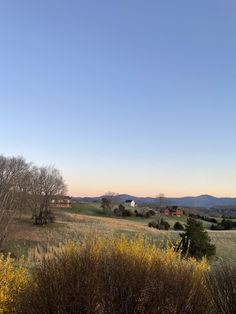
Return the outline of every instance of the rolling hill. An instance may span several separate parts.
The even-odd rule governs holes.
[[[216,197],[209,195],[201,195],[199,196],[192,196],[176,198],[172,198],[166,197],[164,201],[166,205],[172,205],[192,207],[201,207],[208,208],[222,206],[236,206],[236,198],[231,198],[227,197],[223,198]],[[135,202],[139,204],[150,203],[156,203],[160,200],[158,198],[148,197],[139,197],[126,194],[121,194],[117,196],[117,202],[121,202],[121,203],[128,199],[131,199],[135,201]],[[88,202],[92,202],[101,201],[102,197],[105,197],[103,196],[99,196],[95,197],[73,197],[74,200],[79,201]]]

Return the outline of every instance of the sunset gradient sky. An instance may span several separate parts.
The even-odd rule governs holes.
[[[0,153],[7,155],[21,155],[38,165],[52,164],[60,169],[69,187],[69,195],[92,196],[112,191],[143,196],[154,196],[162,192],[169,196],[196,195],[206,193],[218,196],[236,196],[236,2],[228,0],[169,1],[155,0],[82,0],[26,0],[2,0],[0,7]]]

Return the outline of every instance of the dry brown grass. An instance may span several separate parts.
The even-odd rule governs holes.
[[[56,215],[57,220],[55,224],[51,224],[44,227],[32,225],[29,214],[24,214],[16,219],[14,221],[9,230],[9,238],[7,250],[11,252],[16,256],[27,253],[28,248],[31,249],[38,245],[42,245],[44,247],[47,245],[54,245],[69,239],[77,240],[79,238],[92,233],[110,235],[115,235],[123,233],[130,237],[132,237],[139,233],[150,235],[155,243],[161,247],[165,246],[168,241],[175,241],[179,239],[179,232],[171,231],[160,231],[154,228],[150,228],[142,222],[129,220],[120,218],[112,218],[75,213],[69,212],[65,210],[57,210]],[[213,243],[216,245],[217,258],[219,257],[230,262],[236,262],[236,231],[208,231]]]
[[[207,287],[210,294],[212,307],[212,313],[217,314],[236,314],[236,266],[232,264],[222,263],[222,262],[212,267],[211,271],[206,273],[206,277]]]
[[[171,235],[171,233],[154,229],[139,223],[122,219],[103,217],[97,217],[86,215],[81,215],[73,213],[63,212],[57,211],[57,219],[56,223],[45,226],[36,226],[32,224],[29,216],[23,215],[14,220],[9,229],[8,245],[9,249],[14,251],[13,244],[24,243],[28,243],[29,247],[32,248],[36,245],[54,245],[67,240],[72,239],[76,240],[89,234],[100,234],[111,235],[124,233],[128,236],[134,236],[137,234],[149,234],[155,238],[159,239],[158,243],[167,242]]]

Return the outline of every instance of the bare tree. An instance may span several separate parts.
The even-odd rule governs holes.
[[[164,206],[165,206],[165,200],[166,202],[165,198],[165,194],[164,193],[160,193],[158,197],[157,197],[159,200],[159,206],[160,208]]]
[[[30,206],[33,212],[33,216],[36,224],[45,222],[50,214],[50,205],[53,199],[57,199],[63,197],[66,192],[66,186],[62,177],[59,171],[53,167],[43,167],[39,168],[33,168],[31,179]]]
[[[117,202],[118,194],[114,192],[107,192],[102,199],[102,204],[101,206],[107,215],[109,216],[113,213],[114,207]]]
[[[2,248],[6,237],[8,227],[16,212],[18,210],[22,209],[24,205],[24,199],[25,195],[24,191],[25,183],[29,174],[30,169],[30,165],[26,163],[24,159],[20,157],[16,157],[8,158],[0,155],[0,249]]]
[[[15,214],[23,209],[30,208],[34,214],[35,222],[37,221],[46,222],[50,213],[50,205],[52,200],[63,196],[66,191],[66,186],[59,171],[53,167],[43,167],[39,168],[34,166],[30,163],[27,163],[22,157],[8,157],[0,156],[0,249],[2,249],[5,240],[9,225],[11,222]]]

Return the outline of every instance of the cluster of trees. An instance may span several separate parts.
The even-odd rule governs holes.
[[[101,203],[102,203],[101,206],[104,212],[107,216],[112,216],[113,212],[114,214],[114,209],[117,202],[117,200],[118,194],[113,192],[109,192],[102,198]]]
[[[154,228],[161,230],[169,230],[170,228],[170,224],[162,218],[159,216],[157,216],[156,219],[150,222],[149,222],[148,226]]]
[[[213,212],[213,214],[221,217],[227,219],[235,219],[236,217],[236,205],[223,205],[225,206],[221,206],[211,207],[208,211],[211,215]]]
[[[203,223],[196,219],[200,219],[211,222],[216,222],[218,221],[214,218],[194,214],[190,214],[186,224],[184,227],[179,221],[174,224],[174,230],[185,231],[182,233],[180,233],[181,240],[176,246],[176,250],[181,250],[182,254],[190,256],[197,258],[201,258],[206,255],[207,259],[216,254],[216,249],[215,245],[211,243],[211,240],[208,234],[204,229]],[[117,194],[110,192],[102,199],[102,207],[105,213],[109,216],[114,215],[123,217],[126,216],[130,216],[134,214],[137,216],[140,217],[148,218],[155,214],[155,217],[153,221],[149,222],[148,226],[154,228],[161,230],[170,230],[170,225],[168,221],[164,220],[162,216],[157,214],[154,210],[148,210],[150,211],[140,209],[139,211],[135,209],[134,213],[130,209],[126,209],[121,203],[118,207],[116,207],[117,201]],[[221,224],[216,225],[219,226],[224,226],[224,228],[232,226],[232,228],[236,225],[233,221],[222,220]]]
[[[124,205],[123,204],[119,204],[119,206],[114,209],[114,215],[120,217],[127,217],[132,216],[133,213],[132,212],[130,209],[126,209]]]
[[[234,215],[222,215],[222,218],[225,219],[236,219],[236,214]]]
[[[1,250],[6,237],[8,227],[16,212],[27,209],[31,209],[35,224],[43,224],[53,219],[49,206],[52,200],[53,199],[58,198],[65,194],[66,190],[66,186],[62,177],[59,171],[53,167],[37,167],[31,163],[26,162],[22,157],[8,157],[0,156],[0,248]]]
[[[150,217],[155,215],[156,213],[153,209],[142,207],[139,208],[134,210],[134,211],[130,208],[126,208],[123,204],[119,204],[119,194],[117,194],[113,192],[109,192],[102,198],[101,202],[101,206],[105,214],[105,215],[110,216],[114,215],[115,216],[122,217],[126,217],[135,215],[137,217],[146,218],[150,218]]]
[[[215,245],[211,243],[211,240],[206,230],[205,231],[201,222],[191,217],[187,219],[187,223],[184,227],[179,221],[174,224],[174,230],[185,231],[182,233],[180,233],[181,240],[176,246],[176,250],[181,252],[184,256],[190,256],[195,258],[200,259],[205,256],[205,257],[210,258],[216,254],[216,249]],[[170,224],[158,215],[155,220],[151,221],[148,225],[150,227],[156,228],[160,230],[170,230]]]
[[[197,214],[190,213],[189,216],[190,217],[196,219],[200,219],[208,222],[215,223],[217,224],[217,220],[214,218],[207,216],[205,216]]]
[[[153,209],[141,208],[139,210],[135,210],[134,213],[137,216],[135,217],[150,218],[152,216],[156,215],[156,213]]]
[[[231,230],[235,228],[236,228],[236,221],[231,220],[227,219],[223,219],[222,221],[216,224],[212,224],[211,226],[211,230]]]
[[[210,229],[213,230],[231,230],[236,228],[236,221],[234,221],[229,218],[227,220],[227,218],[223,216],[223,218],[221,222],[220,223],[217,219],[207,216],[205,216],[197,214],[190,213],[189,216],[191,218],[196,219],[200,219],[209,222],[213,223],[212,224]]]

